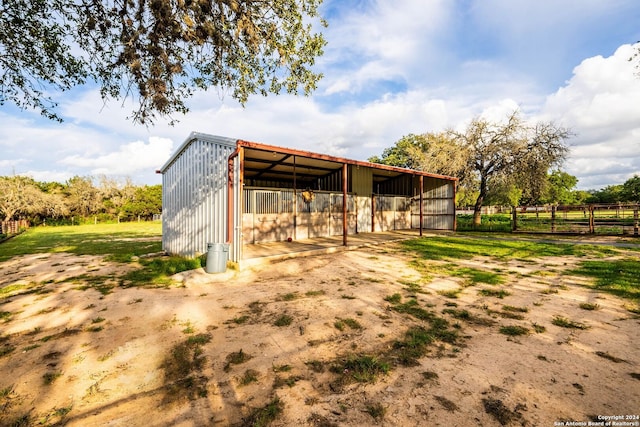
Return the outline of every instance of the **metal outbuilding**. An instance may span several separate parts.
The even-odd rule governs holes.
[[[193,132],[157,173],[162,173],[163,225],[163,248],[166,252],[186,256],[197,256],[206,252],[208,243],[230,243],[229,260],[241,262],[244,244],[305,239],[341,235],[346,247],[349,235],[403,229],[422,229],[454,230],[456,226],[455,213],[456,178],[253,142]]]

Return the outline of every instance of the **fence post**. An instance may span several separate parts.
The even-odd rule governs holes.
[[[554,233],[556,232],[556,207],[554,204],[551,208],[551,232]]]
[[[636,205],[634,209],[634,235],[637,236],[639,235],[639,205]]]
[[[518,231],[517,230],[517,208],[518,207],[514,206],[512,208],[512,232]]]
[[[596,233],[595,232],[595,226],[594,209],[595,209],[593,205],[590,205],[589,208],[589,232],[592,234]]]

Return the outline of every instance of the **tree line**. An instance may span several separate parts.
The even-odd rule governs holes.
[[[104,221],[126,221],[141,219],[151,219],[162,211],[162,194],[161,185],[151,185],[135,186],[129,178],[121,181],[103,176],[97,178],[76,176],[63,183],[53,182],[39,182],[27,176],[0,176],[0,220],[7,221],[22,219],[28,220],[33,224],[57,224],[78,223],[97,220]]]
[[[462,131],[448,130],[440,133],[410,134],[403,137],[392,146],[384,150],[382,155],[369,158],[371,162],[419,170],[457,177],[459,182],[456,202],[458,206],[474,206],[474,224],[479,225],[481,221],[481,209],[483,205],[525,205],[636,202],[640,201],[640,177],[635,176],[623,184],[607,187],[601,190],[581,191],[575,190],[578,178],[560,170],[568,152],[566,142],[573,134],[571,130],[548,122],[529,123],[521,117],[519,111],[514,111],[501,122],[493,122],[485,118],[476,118]]]

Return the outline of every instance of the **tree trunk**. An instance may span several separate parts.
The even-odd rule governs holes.
[[[473,222],[473,227],[479,227],[481,224],[481,210],[484,196],[480,195],[479,195],[476,202],[474,207]]]
[[[473,223],[474,228],[481,226],[481,210],[485,196],[487,191],[486,180],[485,178],[481,178],[480,191],[478,197],[474,206]]]

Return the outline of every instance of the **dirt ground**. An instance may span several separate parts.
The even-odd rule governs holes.
[[[504,262],[481,257],[455,262],[460,266],[500,272],[508,278],[502,285],[470,284],[462,277],[449,277],[445,271],[427,279],[409,263],[416,256],[403,251],[398,243],[346,252],[288,260],[245,271],[211,275],[200,269],[176,275],[179,286],[168,288],[115,288],[107,295],[81,285],[92,276],[116,278],[130,267],[103,261],[100,257],[56,253],[19,257],[0,264],[0,287],[8,296],[0,301],[0,425],[138,426],[248,425],[258,409],[281,408],[273,426],[486,426],[509,425],[548,426],[600,420],[604,416],[640,416],[640,317],[627,310],[629,302],[585,287],[588,279],[566,274],[579,260],[574,258],[545,258]],[[371,382],[337,381],[351,376],[335,369],[339,361],[366,354],[384,359],[409,328],[425,321],[393,309],[389,296],[397,292],[405,302],[415,296],[419,306],[447,320],[460,336],[456,342],[434,342],[416,366],[403,366],[389,359],[389,370]],[[588,329],[566,328],[551,324],[556,315],[581,323]],[[499,332],[502,326],[525,326],[530,334],[511,337]],[[511,293],[503,298],[478,294],[480,289],[502,289]],[[596,310],[581,309],[580,303],[598,304]],[[455,311],[467,310],[470,316],[455,318]],[[459,291],[456,299],[446,291]]]

